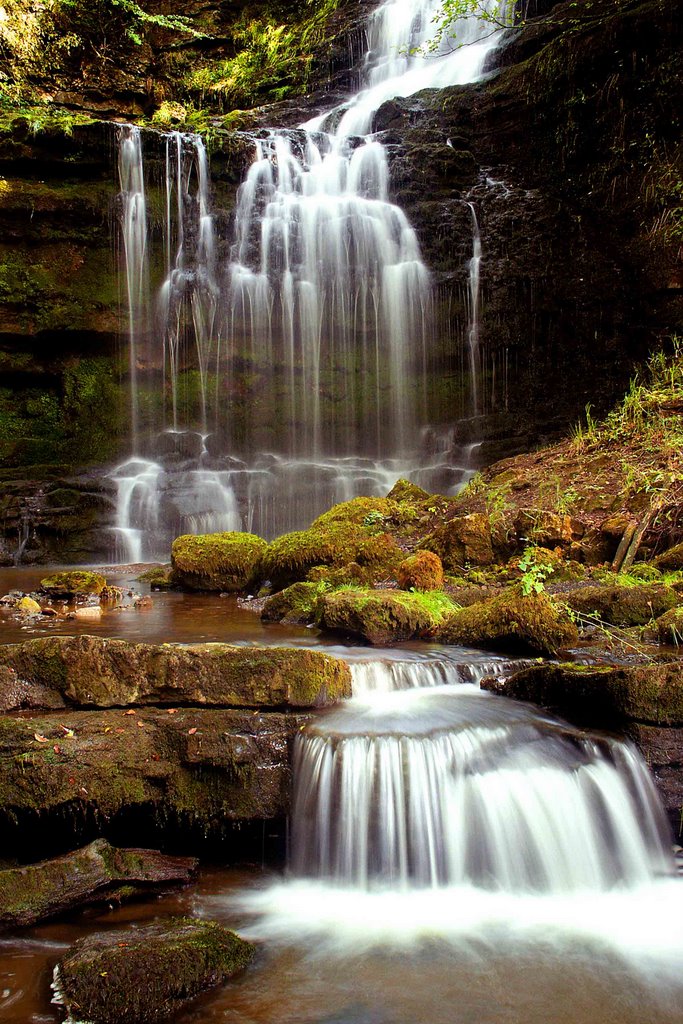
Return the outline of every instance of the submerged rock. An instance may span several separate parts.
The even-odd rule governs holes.
[[[517,589],[509,588],[491,599],[454,612],[434,634],[435,639],[443,643],[485,648],[519,649],[541,654],[554,654],[559,650],[572,646],[578,641],[578,633],[566,610],[555,604],[546,593],[524,595]]]
[[[100,595],[106,586],[106,579],[101,574],[84,570],[57,573],[41,580],[40,586],[42,591],[52,597],[72,598],[83,595]]]
[[[256,564],[267,548],[267,542],[254,534],[234,532],[181,536],[174,541],[172,547],[172,569],[174,582],[191,590],[225,592],[240,592],[247,588],[252,578]]]
[[[188,883],[197,871],[198,861],[193,858],[170,857],[155,851],[135,849],[116,850],[105,839],[99,839],[84,848],[52,860],[0,871],[0,927],[26,926],[75,908],[109,899],[120,900],[166,885]]]
[[[184,1005],[201,992],[226,981],[247,967],[254,955],[255,947],[215,922],[177,917],[149,926],[91,935],[77,942],[56,966],[54,986],[58,1000],[66,1007],[71,1017],[97,1024],[149,1024],[174,1017]]]
[[[54,636],[32,640],[18,645],[0,645],[0,665],[13,669],[21,682],[46,688],[62,698],[62,705],[105,708],[134,705],[192,704],[229,707],[312,707],[329,704],[351,694],[350,672],[343,662],[316,651],[269,647],[261,648],[220,644],[205,644],[182,646],[136,644],[125,641],[91,636],[64,637]]]
[[[581,587],[566,595],[567,604],[575,611],[585,615],[596,615],[601,621],[618,626],[629,626],[644,625],[668,611],[680,602],[680,597],[671,589],[665,586],[651,585],[636,586],[610,585]]]

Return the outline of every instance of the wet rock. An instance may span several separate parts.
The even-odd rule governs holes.
[[[358,637],[374,645],[382,645],[426,636],[437,628],[445,615],[452,611],[453,605],[444,594],[439,602],[432,602],[419,594],[394,591],[367,591],[348,589],[323,596],[321,600],[320,624],[322,628]]]
[[[106,586],[106,579],[98,573],[82,570],[57,573],[43,579],[40,584],[42,592],[52,597],[58,597],[67,599],[87,595],[100,595]]]
[[[597,666],[579,666],[571,664],[542,664],[527,668],[506,679],[486,680],[485,688],[512,698],[531,702],[550,709],[576,724],[608,728],[634,721],[661,726],[683,726],[683,676],[680,663],[627,667]]]
[[[137,581],[149,584],[152,590],[167,590],[172,589],[175,584],[175,580],[173,570],[169,567],[158,566],[143,572],[137,579]]]
[[[135,644],[126,641],[89,636],[36,638],[23,644],[0,646],[0,664],[14,669],[20,679],[29,684],[43,686],[62,698],[64,705],[107,708],[116,706],[143,705],[192,704],[229,707],[306,707],[321,706],[351,695],[350,675],[346,664],[319,652],[298,649],[242,647],[219,644],[206,644],[183,646]]]
[[[200,536],[188,535],[177,538],[172,545],[172,570],[175,583],[192,590],[236,592],[246,590],[253,576],[255,567],[267,547],[266,541],[256,535],[236,532],[227,532]]]
[[[439,556],[429,551],[419,551],[404,560],[398,568],[398,583],[400,588],[404,590],[416,590],[420,591],[441,590],[444,584],[444,576],[443,565]]]
[[[94,606],[88,606],[76,608],[73,614],[76,619],[83,620],[98,621],[102,616],[102,608],[99,604]]]
[[[192,999],[203,991],[225,982],[246,968],[253,958],[255,947],[215,922],[177,917],[150,926],[92,935],[76,943],[57,965],[54,987],[60,1003],[64,1005],[72,1018],[85,1019],[94,1024],[144,1024],[171,1019]]]
[[[188,883],[197,871],[198,861],[193,858],[175,858],[153,851],[134,849],[116,850],[106,840],[100,839],[86,847],[56,859],[0,871],[0,929],[31,925],[69,910],[110,899],[118,901],[164,886]]]
[[[24,596],[15,605],[16,610],[22,614],[27,616],[34,615],[39,615],[41,612],[41,608],[38,602],[28,596]]]
[[[613,586],[583,586],[566,595],[567,604],[575,611],[587,616],[596,615],[601,621],[618,626],[628,626],[645,625],[653,619],[659,617],[679,603],[680,597],[671,589],[665,586],[647,585],[630,587],[621,585]]]
[[[525,596],[519,590],[511,588],[488,600],[454,612],[434,634],[434,639],[447,644],[508,650],[520,650],[543,654],[554,654],[559,650],[570,647],[578,641],[578,633],[565,610],[555,604],[547,594],[543,593]]]
[[[452,519],[433,532],[420,546],[440,556],[446,570],[461,568],[467,563],[479,565],[488,565],[494,561],[490,517],[483,513],[474,513]]]
[[[415,484],[403,478],[396,481],[396,482],[387,496],[388,499],[399,502],[406,502],[420,503],[428,500],[431,496],[427,491]]]

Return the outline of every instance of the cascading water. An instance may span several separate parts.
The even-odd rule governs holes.
[[[468,202],[467,205],[471,213],[472,223],[473,245],[468,277],[469,306],[468,342],[470,366],[472,402],[472,413],[475,417],[479,415],[479,374],[480,310],[481,297],[480,292],[480,285],[482,250],[481,235],[476,210],[473,203]]]
[[[158,461],[168,505],[172,508],[177,469],[221,472],[240,509],[242,525],[268,536],[306,525],[328,505],[361,494],[384,494],[401,475],[433,491],[453,492],[471,474],[466,457],[430,444],[428,358],[434,332],[431,284],[412,225],[388,195],[388,152],[371,134],[373,114],[386,99],[423,89],[480,78],[488,53],[499,43],[500,29],[482,18],[468,17],[457,24],[458,49],[447,40],[426,58],[416,53],[434,35],[439,0],[386,0],[370,17],[361,91],[339,107],[294,131],[269,131],[255,139],[256,157],[238,193],[233,243],[228,253],[215,225],[206,152],[199,137],[172,133],[166,139],[163,200],[166,274],[157,304],[158,336],[164,348],[147,358],[150,371],[162,377],[161,411],[146,432],[138,425],[140,378],[136,358],[144,303],[139,294],[147,275],[144,183],[139,133],[133,127],[121,129],[120,178],[124,212],[122,218],[131,336],[131,385],[134,391],[133,435],[141,441],[133,456]],[[206,449],[169,466],[162,430],[202,434]],[[510,6],[503,0],[482,0],[486,14],[505,20]],[[173,529],[162,513],[154,525],[157,547],[169,540]],[[120,505],[117,530],[146,529],[124,522]],[[154,546],[143,540],[143,555]]]

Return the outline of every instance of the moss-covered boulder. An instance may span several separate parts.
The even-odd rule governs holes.
[[[266,599],[261,614],[262,620],[266,622],[277,622],[306,624],[314,621],[316,609],[321,591],[317,583],[307,582],[295,583],[290,587]]]
[[[40,584],[41,591],[51,597],[70,598],[88,595],[100,595],[106,586],[106,579],[101,574],[84,570],[55,573],[43,579]]]
[[[360,638],[374,645],[383,645],[427,636],[436,629],[446,616],[454,610],[454,603],[444,594],[433,593],[428,595],[398,591],[380,591],[353,589],[343,589],[322,597],[319,622],[322,628]]]
[[[654,560],[654,565],[661,570],[679,570],[683,569],[683,542],[670,548],[658,556]]]
[[[267,548],[267,542],[253,534],[233,532],[204,535],[184,535],[174,541],[172,547],[172,566],[174,583],[192,590],[233,593],[243,591],[248,587],[253,575],[255,566]]]
[[[527,668],[506,679],[490,679],[483,684],[485,688],[512,698],[531,702],[550,709],[577,724],[598,727],[613,728],[631,720],[661,726],[683,726],[683,676],[679,664],[667,664],[628,667],[596,666],[578,666],[574,664],[554,664],[546,663]]]
[[[488,515],[484,513],[474,513],[449,520],[436,529],[420,546],[438,555],[441,559],[445,568],[450,571],[461,568],[467,564],[478,565],[488,565],[494,561],[494,556],[491,523]]]
[[[72,1018],[99,1024],[145,1024],[172,1019],[193,998],[203,991],[225,982],[247,967],[255,952],[254,946],[215,922],[180,917],[167,919],[153,925],[92,935],[77,942],[59,962],[55,975],[55,989],[60,1003],[64,1005]]]
[[[176,584],[175,576],[172,567],[156,566],[147,570],[137,577],[138,582],[146,583],[154,590],[160,591],[173,589]]]
[[[389,500],[400,502],[423,503],[429,500],[432,496],[427,491],[415,484],[403,478],[399,478],[396,482],[387,496]]]
[[[14,606],[17,612],[24,616],[41,615],[41,607],[39,603],[29,596],[22,596]]]
[[[529,508],[520,510],[515,520],[515,531],[519,539],[542,547],[553,548],[557,546],[567,547],[574,538],[571,518],[567,515],[563,515],[546,510]]]
[[[439,556],[429,551],[419,551],[403,560],[398,570],[398,583],[401,589],[406,590],[431,591],[443,589],[444,581],[443,565]]]
[[[679,646],[683,643],[683,607],[675,607],[657,619],[654,626],[657,637],[660,643]]]
[[[545,593],[525,595],[517,588],[509,588],[491,599],[460,610],[451,615],[433,636],[437,641],[448,644],[508,650],[521,650],[541,654],[554,654],[559,650],[572,646],[578,641],[578,633],[566,610],[559,606]]]
[[[618,626],[633,626],[644,625],[668,611],[679,603],[681,597],[669,587],[654,585],[630,586],[618,585],[580,587],[566,595],[566,602],[575,611],[586,616],[597,616],[601,621]]]
[[[197,859],[172,857],[151,850],[131,849],[116,849],[102,838],[84,848],[51,860],[0,871],[0,928],[26,926],[78,907],[107,900],[117,901],[150,892],[161,886],[185,884],[195,876],[198,866]]]
[[[354,563],[365,569],[372,580],[394,578],[404,554],[386,527],[400,525],[404,514],[399,503],[380,498],[357,498],[336,506],[316,519],[309,529],[286,534],[271,542],[260,561],[255,573],[261,581],[269,580],[275,590],[281,590],[293,583],[305,580],[313,568],[323,566],[338,568]]]
[[[64,705],[105,708],[134,705],[166,705],[189,704],[219,707],[313,707],[335,702],[351,694],[350,672],[344,663],[317,651],[271,647],[262,648],[221,644],[204,644],[184,646],[136,644],[121,640],[88,636],[67,637],[52,636],[37,639],[21,644],[0,646],[0,664],[14,670],[19,680],[45,688],[61,697]]]

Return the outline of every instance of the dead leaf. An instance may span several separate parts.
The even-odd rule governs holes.
[[[61,749],[58,745],[54,745],[53,747],[53,751],[58,754],[59,753],[61,753]]]
[[[75,732],[71,729],[62,725],[59,727],[64,731],[65,735],[65,738],[72,738],[75,736]]]
[[[124,712],[124,715],[131,716],[136,714],[136,711],[133,709],[131,709]]]
[[[35,740],[41,743],[43,743],[48,742],[47,738],[41,734],[35,732],[34,736]]]
[[[188,731],[188,735],[193,735],[197,733],[197,728],[192,728]]]

